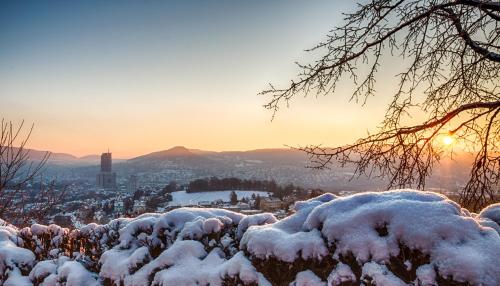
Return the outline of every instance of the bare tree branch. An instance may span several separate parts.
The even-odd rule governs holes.
[[[361,99],[364,105],[369,97],[376,96],[376,76],[387,56],[400,57],[403,62],[396,91],[388,108],[380,128],[376,133],[361,139],[351,145],[334,148],[327,148],[315,145],[299,148],[309,154],[314,168],[326,168],[334,161],[339,161],[341,165],[354,164],[357,175],[380,176],[389,177],[389,187],[415,186],[424,189],[426,178],[431,174],[434,164],[440,161],[446,150],[435,140],[444,134],[452,136],[477,153],[469,182],[464,188],[462,203],[475,210],[498,199],[496,184],[500,169],[491,165],[500,162],[497,142],[500,125],[497,116],[500,105],[500,21],[500,1],[458,0],[453,1],[437,0],[372,0],[358,6],[353,13],[345,14],[344,24],[333,29],[326,40],[309,50],[323,53],[319,59],[309,64],[299,64],[300,74],[285,88],[272,87],[259,93],[271,97],[265,107],[273,111],[273,118],[280,107],[298,94],[333,94],[338,82],[345,79],[351,79],[355,87],[350,99],[357,101]],[[429,116],[422,124],[407,126],[407,119],[416,111]]]
[[[30,160],[29,155],[30,150],[26,148],[28,142],[33,130],[33,124],[23,135],[24,120],[17,127],[11,122],[6,121],[2,119],[0,125],[0,217],[8,221],[19,223],[27,222],[31,219],[38,219],[39,222],[55,204],[59,202],[65,192],[57,192],[54,187],[54,184],[50,184],[48,188],[43,188],[43,181],[40,180],[40,189],[37,194],[38,198],[38,203],[27,205],[26,198],[28,194],[27,185],[34,183],[36,177],[40,175],[51,153],[46,151],[37,161]]]

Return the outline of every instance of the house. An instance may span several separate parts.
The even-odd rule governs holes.
[[[119,213],[123,213],[124,211],[124,205],[123,201],[120,200],[120,201],[115,202],[114,207],[115,212]]]
[[[136,213],[140,213],[145,212],[146,208],[146,205],[144,201],[136,201],[135,203],[134,201],[133,212]]]
[[[242,202],[238,202],[236,206],[241,210],[249,210],[250,208],[250,204]]]
[[[260,201],[259,209],[270,212],[278,210],[282,208],[282,203],[283,203],[280,199],[276,198],[262,198]]]
[[[198,205],[199,207],[208,208],[212,207],[212,202],[208,201],[202,201],[198,202]]]

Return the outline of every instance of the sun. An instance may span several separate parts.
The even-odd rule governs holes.
[[[447,135],[443,137],[443,144],[447,146],[448,146],[454,143],[455,139],[453,136]]]

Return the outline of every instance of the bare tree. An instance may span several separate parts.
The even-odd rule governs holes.
[[[345,14],[344,24],[333,29],[327,36],[326,40],[309,50],[322,55],[314,63],[298,64],[301,71],[296,79],[284,88],[272,87],[260,93],[272,97],[266,107],[276,113],[280,106],[287,104],[297,94],[332,94],[340,80],[352,80],[355,86],[351,100],[365,104],[369,97],[376,95],[376,76],[385,59],[392,57],[401,57],[401,68],[397,73],[396,91],[377,132],[346,146],[329,148],[313,145],[299,148],[310,154],[314,167],[323,168],[338,160],[341,165],[355,163],[357,175],[383,175],[389,177],[389,187],[400,187],[411,186],[423,189],[427,178],[436,163],[443,157],[444,146],[436,140],[445,134],[456,138],[457,144],[476,154],[469,180],[461,196],[462,204],[476,211],[487,204],[498,200],[497,193],[500,171],[498,115],[500,111],[499,85],[500,63],[500,2],[480,0],[396,0],[373,0],[358,5],[353,13]],[[408,118],[416,112],[428,116],[420,125],[408,124]]]
[[[42,157],[35,160],[30,160],[29,155],[30,150],[25,147],[33,130],[33,125],[24,132],[24,120],[17,127],[11,122],[6,121],[2,118],[0,126],[0,217],[9,221],[16,221],[17,225],[27,223],[31,220],[41,221],[54,206],[59,203],[64,192],[56,192],[53,182],[44,188],[42,179],[39,180],[40,188],[37,192],[35,200],[31,199],[26,186],[36,181],[49,157],[51,153],[45,152]]]

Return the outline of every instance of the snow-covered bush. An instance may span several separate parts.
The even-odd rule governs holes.
[[[249,262],[242,254],[236,256],[238,249],[236,234],[240,221],[245,218],[243,215],[229,211],[218,209],[181,208],[161,215],[144,215],[129,223],[120,230],[119,244],[114,248],[104,253],[100,260],[101,267],[100,274],[105,283],[111,284],[138,285],[193,285],[197,283],[204,285],[221,285],[224,279],[238,276],[241,281],[258,282],[259,277]],[[250,278],[248,273],[254,271],[254,276]],[[196,268],[196,272],[191,271]]]
[[[66,252],[69,248],[69,230],[66,228],[62,228],[58,225],[52,224],[48,226],[36,224],[34,224],[30,227],[26,227],[20,230],[18,236],[23,242],[23,247],[31,250],[35,255],[38,260],[49,258],[56,258],[61,255],[68,254]]]
[[[477,215],[471,214],[443,196],[434,193],[400,190],[380,193],[366,193],[345,197],[326,194],[310,200],[295,203],[295,214],[279,221],[271,214],[244,215],[220,209],[181,208],[162,214],[146,214],[130,219],[121,218],[104,225],[90,224],[72,231],[54,225],[44,226],[36,224],[20,230],[0,219],[0,286],[15,285],[224,285],[343,285],[486,285],[500,285],[500,269],[497,262],[500,256],[499,205],[492,205]]]
[[[473,285],[498,285],[500,281],[500,269],[496,263],[500,254],[500,239],[498,233],[492,228],[483,226],[466,211],[462,210],[457,204],[438,194],[406,190],[377,193],[365,193],[347,197],[333,198],[327,202],[318,204],[319,197],[304,203],[299,203],[297,213],[275,224],[250,227],[243,236],[240,247],[247,252],[259,271],[260,271],[275,284],[284,279],[278,273],[289,273],[289,269],[296,271],[312,270],[321,278],[326,281],[330,275],[325,270],[334,271],[339,263],[348,265],[359,283],[371,285],[436,285],[448,282],[465,283]],[[337,279],[333,279],[331,284],[342,283]],[[275,270],[276,264],[281,269]]]
[[[16,246],[19,241],[18,235],[18,230],[14,227],[5,223],[3,226],[0,226],[0,285],[25,285],[30,282],[26,276],[35,264],[36,260],[35,255],[30,250]]]

